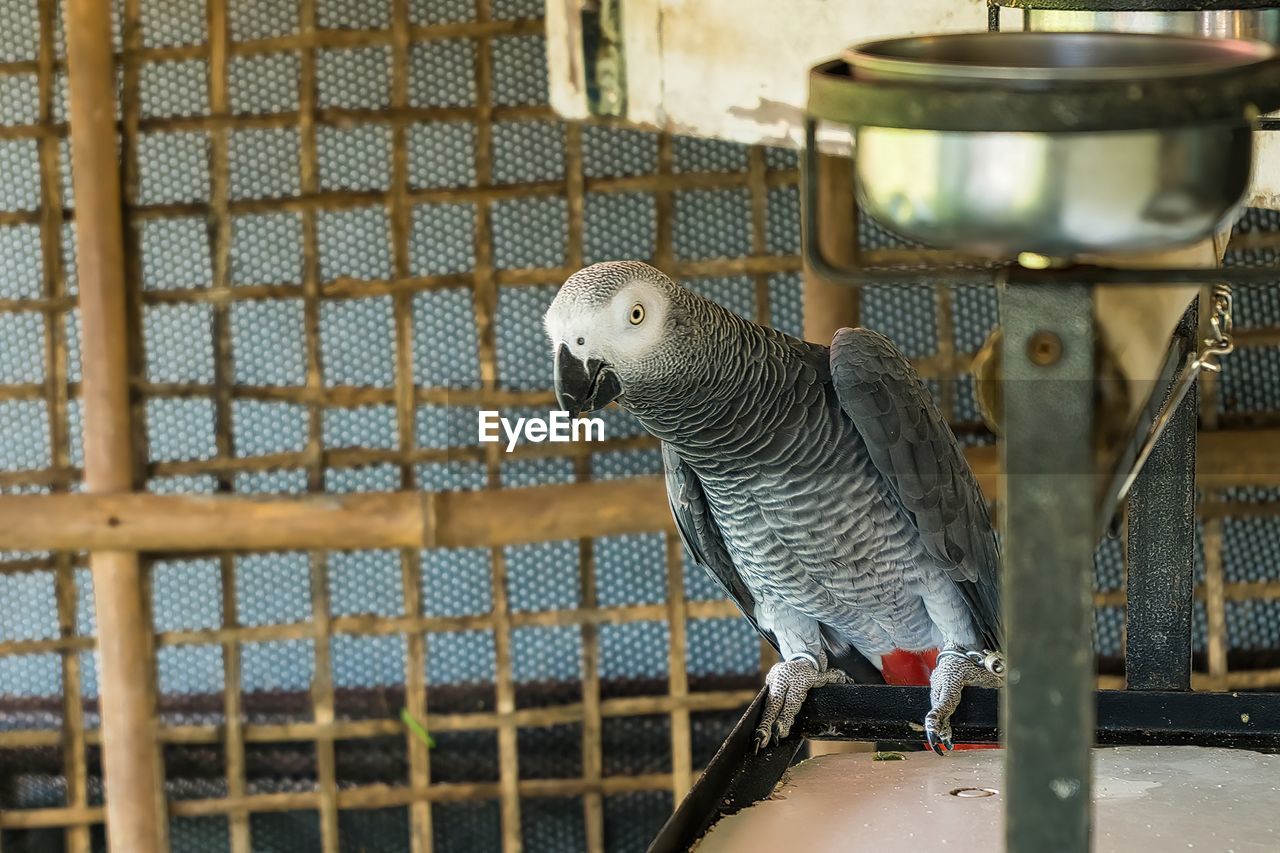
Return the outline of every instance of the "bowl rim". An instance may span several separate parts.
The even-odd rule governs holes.
[[[1097,32],[1004,32],[976,31],[900,37],[865,42],[845,49],[841,58],[862,74],[920,81],[931,79],[938,82],[989,81],[1082,83],[1209,75],[1237,70],[1273,59],[1277,54],[1276,48],[1265,42],[1249,39],[1214,39],[1192,36],[1165,34]],[[970,61],[941,58],[935,59],[901,55],[897,49],[908,47],[983,42],[996,46],[998,40],[1019,40],[1028,45],[1070,42],[1081,44],[1109,42],[1113,48],[1125,44],[1137,48],[1156,46],[1163,50],[1190,48],[1187,61],[1140,62],[1111,65],[1052,65],[986,64]]]

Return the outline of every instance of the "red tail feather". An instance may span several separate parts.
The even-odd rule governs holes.
[[[882,673],[886,683],[894,685],[923,686],[929,685],[930,674],[936,666],[937,649],[920,652],[896,650],[882,657]]]

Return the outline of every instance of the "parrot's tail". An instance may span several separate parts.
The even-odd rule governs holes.
[[[929,686],[930,676],[937,663],[937,649],[919,652],[897,650],[882,656],[882,674],[886,684],[914,686]],[[992,749],[999,748],[994,744],[956,744],[954,750]]]
[[[930,676],[936,665],[938,651],[935,649],[919,652],[896,650],[882,657],[882,674],[886,684],[913,686],[929,686]]]

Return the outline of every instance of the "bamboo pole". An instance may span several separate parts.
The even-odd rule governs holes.
[[[823,254],[837,263],[853,265],[858,255],[856,209],[852,189],[852,161],[848,158],[818,153],[817,166],[822,191],[819,200],[818,237]],[[808,341],[829,345],[836,331],[843,327],[859,325],[861,310],[861,290],[828,281],[806,266],[804,273],[803,336]],[[810,743],[810,756],[844,752],[866,751],[866,744],[831,741],[815,741]]]
[[[62,225],[70,199],[63,199],[61,140],[51,133],[40,138],[38,144],[41,184],[40,221],[43,275],[42,295],[48,304],[45,315],[45,396],[50,426],[49,439],[53,469],[65,469],[71,467],[69,413],[68,351],[64,307],[54,307],[69,300],[64,262]],[[61,656],[63,733],[62,748],[67,807],[88,806],[88,772],[81,665],[81,655],[67,650]],[[39,50],[37,62],[39,124],[45,128],[56,124],[56,31],[60,10],[56,4],[42,3],[39,8]],[[92,649],[92,639],[79,637],[76,617],[79,601],[74,568],[75,554],[63,552],[52,555],[60,639],[83,641]],[[66,853],[91,853],[91,837],[87,826],[67,827],[64,843]],[[60,483],[53,491],[67,491],[67,486]]]
[[[671,523],[662,482],[657,477],[632,480],[438,495],[405,492],[273,498],[225,495],[87,494],[0,496],[0,548],[83,549],[130,549],[167,552],[225,550],[360,549],[444,547],[496,547],[515,543],[574,538],[589,530],[596,536],[669,529]]]
[[[819,238],[825,256],[839,263],[851,264],[857,254],[856,219],[852,187],[852,162],[849,158],[818,154],[819,185],[823,188],[819,202]],[[827,281],[806,267],[804,285],[804,338],[827,346],[839,328],[859,324],[861,290]]]
[[[414,802],[454,802],[491,800],[500,794],[500,783],[484,782],[434,783],[422,788],[373,784],[339,790],[334,797],[337,808],[344,811],[403,807]],[[593,783],[581,778],[517,779],[513,788],[516,798],[579,797],[592,793],[608,796],[630,793],[665,791],[671,786],[671,773],[660,772],[647,774],[609,776]],[[238,812],[263,813],[313,811],[321,804],[322,794],[316,790],[174,801],[172,811],[175,816],[192,818],[221,816]],[[90,825],[102,822],[103,810],[99,807],[85,807],[12,810],[0,814],[0,828],[24,830],[54,827]],[[748,691],[745,699],[732,706],[733,711],[741,709],[754,697],[754,691]]]
[[[133,463],[128,372],[124,249],[115,103],[110,4],[93,0],[69,0],[65,13],[69,80],[70,122],[84,362],[83,401],[85,417],[85,488],[90,493],[128,492],[133,487]],[[167,830],[161,768],[158,761],[149,635],[141,593],[142,586],[137,552],[102,550],[91,554],[98,626],[106,806],[112,853],[150,853],[164,849]]]
[[[409,492],[269,497],[231,495],[71,494],[0,496],[0,550],[68,550],[184,552],[258,550],[500,547],[513,544],[673,530],[663,480],[657,476],[630,479],[482,491],[429,494]],[[1197,464],[1202,485],[1226,482],[1264,486],[1280,484],[1280,429],[1213,431],[1201,434]],[[994,445],[964,448],[986,497],[997,500],[1000,480]]]

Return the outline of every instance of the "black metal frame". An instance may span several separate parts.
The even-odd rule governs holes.
[[[673,853],[689,849],[719,817],[734,813],[770,795],[805,740],[906,740],[920,737],[910,723],[923,718],[929,707],[928,688],[875,685],[821,687],[812,693],[798,717],[791,737],[756,751],[753,736],[764,697],[763,691],[753,702],[677,810],[650,845],[648,853]],[[1095,693],[1096,742],[1101,745],[1191,745],[1256,749],[1280,749],[1280,694],[1124,690]],[[998,691],[975,689],[968,690],[952,721],[957,741],[967,743],[994,743],[998,741]],[[1057,844],[1042,849],[1063,849]]]
[[[1195,539],[1196,491],[1195,487],[1198,408],[1197,386],[1193,384],[1175,411],[1164,438],[1156,446],[1134,483],[1128,500],[1127,551],[1129,562],[1142,570],[1128,573],[1126,585],[1125,677],[1128,690],[1189,690],[1191,678],[1194,584]],[[1192,305],[1176,331],[1170,360],[1181,367],[1187,354],[1195,351],[1198,341],[1198,306]],[[1165,395],[1157,395],[1163,405]]]
[[[823,254],[817,231],[817,118],[808,115],[802,173],[802,220],[806,262],[815,273],[831,281],[852,286],[997,286],[1000,292],[1005,388],[1001,456],[1007,490],[1001,506],[1004,535],[1003,590],[1010,678],[998,710],[996,691],[969,689],[952,722],[956,742],[1006,743],[1006,842],[1009,853],[1046,850],[1082,853],[1090,848],[1090,745],[1168,744],[1280,749],[1280,693],[1190,693],[1194,530],[1196,395],[1190,392],[1179,406],[1129,496],[1127,691],[1095,691],[1092,640],[1093,555],[1097,537],[1114,508],[1096,509],[1098,492],[1093,464],[1094,288],[1114,284],[1274,283],[1280,269],[1218,269],[1124,270],[1082,265],[1034,271],[1017,265],[881,267],[836,266]],[[769,795],[806,739],[920,741],[919,723],[930,708],[928,688],[862,685],[814,690],[786,741],[755,751],[754,732],[765,693],[759,694],[649,849],[653,853],[687,850],[715,821]],[[1167,385],[1198,339],[1194,307],[1178,328],[1163,377]],[[1060,355],[1048,362],[1033,357],[1027,344],[1034,335],[1056,336]],[[1063,799],[1047,783],[1065,778],[1077,780],[1076,793]],[[1000,6],[1025,5],[1019,0],[988,0],[995,29]],[[1268,5],[1257,0],[1233,0],[1232,9]],[[1062,9],[1084,0],[1047,0]],[[1207,9],[1216,4],[1189,0],[1187,8]]]
[[[1004,384],[1000,455],[1005,490],[999,506],[1003,536],[1001,585],[1007,667],[1002,724],[1006,754],[1004,787],[1006,848],[1012,853],[1052,850],[1070,853],[1088,852],[1091,811],[1091,752],[1094,730],[1092,694],[1096,677],[1092,634],[1094,557],[1100,529],[1094,441],[1096,422],[1094,384],[1096,353],[1092,286],[1081,283],[1007,286],[1000,293],[1001,363]],[[1058,357],[1034,357],[1036,341],[1052,340]]]

